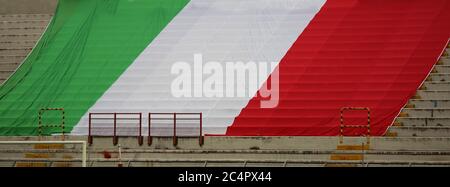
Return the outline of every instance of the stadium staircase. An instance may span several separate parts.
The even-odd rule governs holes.
[[[11,160],[14,167],[66,167],[81,166],[79,165],[75,165],[73,162],[67,161],[73,159],[73,157],[70,153],[72,149],[63,144],[36,144],[28,147],[19,151],[13,151],[9,150],[10,152],[14,152],[16,155],[16,159]],[[36,161],[36,159],[41,160],[43,161]],[[17,158],[24,158],[21,160]]]
[[[450,59],[449,54],[450,50],[450,46],[447,46],[440,59],[413,98],[405,106],[400,113],[393,124],[385,134],[385,137],[420,137],[434,139],[438,139],[444,137],[450,137],[450,63]],[[356,145],[338,146],[336,150],[347,150],[343,152],[331,155],[329,160],[353,160],[364,161],[364,150],[370,150],[370,146],[366,144],[367,145]],[[353,164],[329,164],[329,166],[356,166]],[[360,154],[357,150],[361,150]]]
[[[336,167],[351,166],[362,167],[385,166],[450,166],[450,66],[449,47],[445,52],[413,99],[410,100],[396,119],[393,125],[383,137],[371,137],[369,145],[365,137],[344,137],[342,144],[339,137],[330,136],[324,137],[306,137],[302,136],[288,137],[245,137],[205,136],[204,143],[201,147],[197,138],[178,138],[178,145],[173,145],[172,138],[154,137],[151,145],[139,145],[136,137],[120,137],[117,145],[113,145],[111,137],[95,137],[92,145],[88,147],[88,166],[93,167],[105,166],[116,167],[120,164],[125,167],[156,166],[182,166],[211,167],[215,166],[256,167],[327,166]],[[0,85],[4,82],[15,70],[26,57],[44,31],[51,18],[51,14],[17,14],[15,15],[0,15]],[[70,146],[63,146],[59,144],[49,145],[37,145],[31,146],[5,146],[0,149],[0,166],[13,167],[66,167],[79,166],[79,161],[80,150]],[[0,141],[12,141],[39,140],[39,137],[8,137],[2,136]],[[87,140],[87,136],[70,136],[65,140]],[[61,140],[58,136],[42,138],[46,140]],[[143,142],[147,142],[146,136]]]
[[[41,143],[40,139],[33,139],[40,141],[35,141],[31,143],[28,143],[27,138],[9,138],[5,137],[3,138],[9,142],[16,140],[19,140],[20,144],[18,143],[7,143],[6,145],[4,141],[0,145],[0,167],[78,167],[82,166],[82,151],[81,147],[74,144],[67,144],[70,142],[60,143]]]
[[[341,143],[339,137],[232,137],[210,136],[205,137],[204,146],[199,146],[197,138],[179,138],[178,144],[174,146],[171,138],[154,137],[151,145],[138,145],[136,138],[130,137],[119,138],[118,145],[113,145],[111,137],[94,137],[94,143],[88,148],[88,166],[93,167],[105,166],[116,167],[120,165],[125,167],[156,166],[175,166],[208,167],[218,166],[247,167],[268,167],[272,166],[281,167],[304,166],[353,167],[396,166],[410,167],[419,166],[450,166],[450,78],[450,65],[449,48],[447,48],[429,76],[413,98],[406,105],[384,137],[371,137],[369,143],[365,137],[344,137]],[[79,160],[73,158],[80,154],[80,150],[64,147],[51,147],[39,146],[21,148],[11,147],[0,150],[0,166],[33,167],[63,167],[78,166]],[[24,140],[37,139],[37,137],[1,137],[0,140]],[[68,140],[88,140],[83,136],[70,136]],[[56,140],[60,137],[47,137],[48,140]]]
[[[51,14],[4,14],[0,16],[0,86],[7,80],[10,75],[13,74],[33,48],[40,37],[44,32],[52,16]]]
[[[388,131],[387,136],[398,136],[421,137],[450,137],[450,56],[448,55],[450,52],[450,48],[448,45],[447,48],[425,82],[417,92],[415,97],[409,101],[409,102],[402,111],[392,127]]]
[[[271,167],[315,166],[346,167],[401,166],[405,167],[426,166],[450,166],[450,100],[449,66],[450,67],[449,47],[445,52],[415,96],[404,108],[384,137],[371,137],[369,145],[365,137],[344,137],[341,143],[339,137],[241,137],[209,136],[205,137],[204,146],[199,146],[197,138],[179,138],[178,143],[175,147],[171,138],[154,137],[151,145],[138,145],[136,137],[120,137],[117,145],[112,145],[112,137],[95,137],[94,142],[88,149],[88,166],[93,167],[105,166],[110,167],[116,167],[120,165],[126,167],[156,166],[165,167],[175,166],[198,167],[228,166],[235,167]],[[51,147],[39,145],[28,147],[8,147],[0,150],[0,166],[31,167],[64,167],[79,166],[80,160],[75,158],[80,155],[80,150],[69,147],[62,147],[57,145]],[[37,140],[39,137],[0,137],[0,141],[23,140]],[[69,136],[67,140],[87,140],[86,136]],[[48,140],[59,140],[58,136],[44,138]],[[119,144],[121,148],[119,157]]]
[[[203,146],[199,146],[197,138],[179,138],[178,145],[174,146],[171,138],[153,138],[152,146],[146,144],[139,146],[135,138],[129,137],[121,137],[117,146],[112,145],[112,137],[99,137],[94,139],[94,143],[88,147],[87,167],[116,167],[120,164],[125,167],[153,167],[157,166],[164,167],[168,166],[203,167],[223,166],[238,167],[261,167],[328,166],[335,167],[352,166],[359,167],[392,166],[412,167],[421,166],[450,166],[450,137],[380,137],[372,138],[370,146],[358,147],[363,139],[356,137],[345,137],[345,144],[339,144],[339,137],[241,137],[207,136]],[[0,166],[19,166],[23,167],[50,166],[54,167],[63,165],[68,166],[79,166],[79,161],[80,150],[69,147],[62,149],[44,149],[36,150],[36,147],[26,147],[19,149],[15,146],[0,148]],[[0,137],[0,141],[23,140],[37,140],[37,137]],[[71,136],[66,140],[87,140],[85,136]],[[59,137],[46,137],[46,140],[59,140]]]

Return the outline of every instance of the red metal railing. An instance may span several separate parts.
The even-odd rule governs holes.
[[[202,146],[204,142],[204,138],[202,132],[202,113],[148,113],[148,145],[151,145],[152,143],[151,126],[152,128],[152,120],[160,120],[171,121],[173,126],[173,130],[172,134],[173,140],[173,145],[177,145],[178,141],[177,128],[177,121],[182,121],[180,120],[187,121],[194,121],[198,120],[199,122],[199,145]],[[181,118],[178,116],[187,116],[197,116],[198,114],[198,118],[185,118],[181,117]],[[158,115],[159,116],[165,116],[163,117],[154,117]]]
[[[117,122],[121,120],[126,120],[137,121],[138,127],[138,144],[141,145],[143,144],[142,127],[142,113],[89,113],[89,121],[88,140],[89,144],[93,144],[93,136],[92,132],[93,124],[93,120],[113,120],[113,145],[117,145],[118,141],[117,128],[118,123]],[[126,117],[117,117],[119,116],[128,116]]]
[[[367,107],[342,107],[340,111],[340,143],[343,143],[343,138],[344,128],[366,128],[367,130],[367,135],[366,133],[367,140],[367,144],[370,144],[370,109]],[[363,125],[345,125],[344,122],[344,112],[346,111],[350,111],[352,110],[363,111],[367,111],[367,124]]]

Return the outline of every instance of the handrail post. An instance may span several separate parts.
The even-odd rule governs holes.
[[[199,145],[202,146],[203,146],[204,142],[204,139],[202,131],[202,122],[203,124],[202,119],[202,113],[199,113],[200,120],[199,118],[200,122],[200,125],[199,123],[200,127],[199,141]]]
[[[92,113],[89,113],[88,132],[88,141],[89,145],[92,145],[93,141],[93,138],[91,132],[91,130],[92,126],[91,128],[92,123],[91,119],[92,117]]]
[[[142,113],[139,113],[139,131],[138,144],[141,146],[143,143],[142,128]]]
[[[344,124],[343,118],[343,114],[344,108],[341,108],[340,113],[340,130],[339,139],[339,143],[342,144],[343,142],[343,126],[344,128],[343,122]]]
[[[148,145],[149,147],[152,143],[151,128],[151,113],[148,113],[148,143],[147,141]]]
[[[173,116],[173,145],[176,146],[177,144],[176,128],[176,113],[174,113]]]
[[[366,108],[368,113],[368,118],[367,131],[368,135],[367,133],[367,144],[370,145],[370,138],[371,134],[370,123],[370,109],[368,108]]]
[[[122,159],[121,146],[122,145],[118,144],[118,155],[119,153],[118,157],[119,163],[118,162],[118,167],[123,167]]]
[[[113,117],[114,122],[113,131],[113,145],[117,145],[118,141],[116,134],[117,122],[117,113],[114,113],[114,119]]]
[[[66,140],[65,139],[65,131],[64,133],[65,129],[65,113],[64,109],[61,108],[62,114],[62,125],[61,123],[62,131],[62,141]]]
[[[43,132],[42,127],[43,129],[42,124],[42,117],[43,109],[40,109],[39,111],[38,122],[38,126],[39,140],[43,139],[42,138],[42,132],[43,134],[42,130]]]

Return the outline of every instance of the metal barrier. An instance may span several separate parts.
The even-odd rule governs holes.
[[[152,145],[152,136],[151,134],[152,120],[169,121],[169,125],[171,122],[173,125],[173,135],[172,133],[173,140],[173,145],[176,146],[178,142],[177,133],[177,121],[183,120],[186,121],[194,121],[198,120],[199,122],[199,145],[202,146],[204,142],[204,138],[202,132],[202,113],[148,113],[148,145]],[[181,118],[178,116],[183,115],[194,116],[198,115],[198,118]],[[157,115],[163,116],[165,117],[154,117]]]
[[[367,141],[368,146],[370,143],[370,109],[367,107],[342,107],[340,111],[340,142],[342,145],[343,141],[343,134],[344,128],[366,128],[367,130],[367,135],[366,133]],[[346,110],[352,110],[367,111],[367,117],[368,115],[367,121],[367,125],[345,125],[344,122],[344,117],[343,115]]]
[[[43,128],[52,128],[57,127],[61,128],[62,134],[62,140],[66,139],[65,138],[64,134],[65,126],[64,128],[65,122],[65,113],[64,108],[42,108],[39,110],[38,121],[38,129],[39,137],[41,137],[43,133]],[[43,115],[45,111],[61,111],[62,113],[61,123],[56,125],[43,125],[42,118]]]
[[[91,146],[93,142],[93,136],[92,132],[93,120],[112,120],[113,122],[113,144],[117,146],[118,140],[117,129],[118,121],[121,120],[126,120],[137,121],[138,127],[138,136],[137,134],[138,140],[138,144],[141,145],[143,144],[142,127],[142,113],[89,113],[89,119],[88,142]],[[132,116],[130,117],[117,117],[119,116]],[[95,117],[97,116],[108,116],[106,117]],[[132,117],[135,116],[137,117]]]

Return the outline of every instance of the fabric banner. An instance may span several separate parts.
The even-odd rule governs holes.
[[[429,73],[439,57],[449,38],[450,30],[450,11],[450,1],[444,0],[378,0],[374,1],[352,0],[328,0],[281,61],[278,67],[279,73],[279,104],[276,108],[263,109],[259,107],[260,100],[265,99],[258,96],[251,99],[246,107],[241,111],[227,131],[226,135],[240,136],[245,135],[253,135],[276,136],[280,135],[301,136],[339,136],[340,112],[341,107],[366,107],[370,109],[371,135],[379,136],[384,134],[402,108],[414,94]],[[344,123],[348,125],[367,125],[367,113],[363,111],[345,111],[344,116]],[[345,129],[344,134],[349,135],[367,134],[366,129]]]

